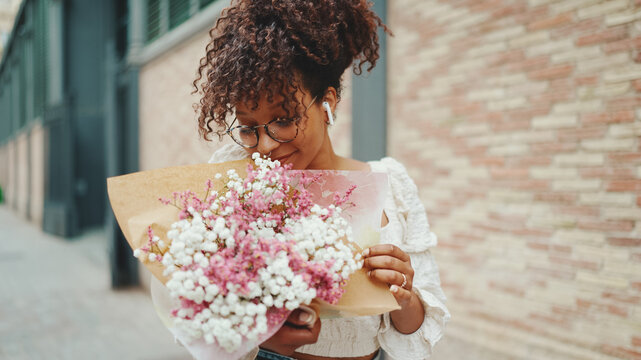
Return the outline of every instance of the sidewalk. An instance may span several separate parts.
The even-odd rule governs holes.
[[[0,358],[9,360],[62,359],[174,360],[191,358],[184,349],[174,344],[172,335],[165,328],[157,317],[148,294],[140,289],[112,291],[110,285],[106,240],[99,231],[69,241],[46,234],[14,214],[5,205],[0,207]],[[455,359],[503,360],[508,358],[486,349],[451,338],[445,338],[436,347],[433,360]]]
[[[110,290],[110,283],[106,241],[100,233],[93,233],[71,241],[45,234],[13,213],[5,206],[0,206],[0,355],[0,359],[14,360],[27,359],[123,359],[158,359],[162,360],[191,359],[185,350],[174,344],[172,335],[165,328],[157,317],[148,295],[139,289],[116,291]]]

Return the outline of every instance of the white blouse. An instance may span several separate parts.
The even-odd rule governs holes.
[[[357,357],[370,354],[381,348],[385,351],[386,359],[411,360],[426,359],[430,357],[433,347],[443,335],[444,328],[450,317],[449,311],[444,304],[446,298],[441,288],[438,268],[429,249],[437,245],[437,238],[430,230],[425,210],[418,196],[417,188],[402,164],[391,158],[387,157],[377,161],[368,162],[373,172],[388,172],[389,182],[389,189],[384,208],[389,222],[381,231],[381,243],[389,243],[397,246],[410,255],[412,265],[415,271],[413,282],[413,291],[420,297],[425,309],[425,318],[420,328],[412,334],[403,334],[397,331],[392,324],[389,313],[373,316],[331,319],[323,319],[318,342],[297,348],[298,352],[327,357]],[[242,159],[248,156],[246,150],[235,144],[228,144],[216,151],[210,159],[209,164]]]

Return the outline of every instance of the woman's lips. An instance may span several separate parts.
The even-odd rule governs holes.
[[[273,160],[278,160],[281,164],[286,162],[285,161],[294,153],[292,151],[292,153],[276,158]]]

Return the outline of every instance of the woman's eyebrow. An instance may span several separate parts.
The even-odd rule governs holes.
[[[282,101],[278,103],[275,103],[269,106],[269,108],[270,110],[278,107],[282,107],[282,106],[284,103],[284,101]],[[243,111],[235,110],[237,111],[235,111],[237,115],[242,115],[246,116],[249,115],[249,114]]]

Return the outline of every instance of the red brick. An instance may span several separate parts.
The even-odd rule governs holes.
[[[505,5],[494,8],[497,9],[492,12],[492,18],[497,19],[504,19],[509,16],[525,13],[526,9],[526,4],[518,2],[510,6],[505,6]]]
[[[599,77],[595,75],[591,76],[587,76],[579,77],[575,78],[575,83],[577,86],[594,85],[598,84],[599,80]]]
[[[537,201],[552,203],[563,204],[570,204],[575,202],[577,197],[575,194],[563,193],[540,193],[535,195],[534,199]]]
[[[606,354],[618,357],[622,359],[631,360],[641,360],[641,352],[634,351],[630,349],[618,346],[615,346],[607,344],[603,344],[601,347],[602,352]]]
[[[626,309],[619,306],[613,305],[608,305],[608,312],[615,315],[625,318],[629,317],[628,316],[628,312]]]
[[[571,246],[561,245],[551,245],[550,249],[551,247],[552,252],[558,253],[569,254],[573,251],[572,250]]]
[[[574,98],[575,94],[575,89],[569,86],[565,86],[563,87],[551,88],[546,91],[542,93],[531,96],[530,100],[533,102],[549,103],[569,100]]]
[[[512,181],[509,181],[510,185],[511,186],[517,189],[526,190],[547,190],[550,188],[549,181],[545,180],[516,180]]]
[[[608,110],[635,110],[639,107],[641,107],[641,96],[634,96],[636,97],[631,97],[615,99],[611,100],[606,103]]]
[[[606,53],[612,53],[621,51],[634,50],[641,48],[641,36],[633,38],[621,40],[607,44],[603,47]]]
[[[525,290],[514,286],[514,285],[510,284],[508,285],[504,284],[500,284],[494,281],[490,281],[488,284],[490,288],[498,291],[517,296],[518,297],[524,297],[525,295]]]
[[[502,157],[475,157],[470,160],[471,165],[476,166],[483,166],[487,167],[500,166],[504,166],[506,160]]]
[[[554,27],[572,22],[572,13],[563,13],[551,18],[544,19],[535,21],[528,24],[528,30],[539,30]]]
[[[606,133],[607,129],[604,125],[599,127],[579,128],[573,128],[559,129],[557,132],[558,140],[561,142],[576,142],[585,139],[602,138]]]
[[[558,65],[547,68],[530,72],[529,75],[530,78],[536,80],[546,80],[553,79],[564,78],[570,75],[573,70],[573,65]]]
[[[612,181],[608,184],[607,191],[624,191],[622,192],[631,191],[636,192],[641,191],[641,180],[616,180]]]
[[[548,9],[545,7],[536,7],[532,8],[525,8],[521,11],[515,13],[513,17],[514,24],[525,24],[529,22],[533,19],[540,19],[546,17],[548,14]],[[524,2],[516,2],[520,5],[524,5]]]
[[[531,121],[528,119],[526,120],[511,120],[505,121],[498,123],[492,124],[492,129],[499,132],[506,131],[522,130],[526,129],[530,129],[531,125]]]
[[[549,60],[549,56],[546,55],[530,58],[525,59],[522,61],[506,64],[505,68],[507,71],[518,72],[527,71],[544,68],[548,64]]]
[[[618,27],[609,29],[596,33],[591,34],[580,37],[576,40],[576,45],[581,46],[592,45],[606,42],[610,42],[623,39],[627,36],[627,32],[626,27]]]
[[[586,114],[581,117],[581,122],[584,124],[605,124],[618,123],[633,122],[635,117],[633,110],[624,110],[622,111],[612,112],[608,112],[596,114]]]
[[[507,161],[508,166],[512,166],[521,167],[539,165],[549,165],[552,161],[550,156],[540,156],[526,156],[512,159],[508,159]]]
[[[567,319],[554,316],[545,315],[537,313],[532,313],[527,316],[533,320],[537,320],[553,326],[564,328],[569,330],[572,327],[570,323]]]
[[[613,246],[626,247],[636,247],[641,246],[641,238],[629,238],[613,237],[609,237],[607,240],[609,245]]]
[[[620,163],[626,165],[637,164],[641,164],[641,153],[638,153],[634,152],[632,153],[619,153],[609,154],[608,156],[609,160],[610,160],[616,163]]]
[[[619,294],[607,291],[602,293],[602,297],[605,299],[612,300],[628,304],[640,304],[641,302],[641,298],[640,296],[636,296],[625,294]]]
[[[512,50],[506,51],[491,55],[488,60],[487,65],[489,67],[499,66],[500,67],[507,65],[505,64],[520,62],[526,60],[525,52],[521,49]]]
[[[583,168],[579,169],[582,178],[597,178],[611,180],[627,180],[634,179],[635,175],[633,170],[631,168],[599,167],[593,168]]]
[[[514,229],[508,231],[515,235],[526,237],[533,237],[548,238],[552,235],[552,231],[536,229],[530,229],[522,227]]]
[[[600,213],[599,207],[591,206],[583,206],[576,205],[572,206],[561,206],[554,211],[558,211],[561,214],[574,215],[588,217],[597,217]]]
[[[494,168],[490,169],[490,176],[494,179],[500,180],[503,179],[525,179],[529,178],[529,169],[525,168],[515,168],[512,167],[508,168]]]
[[[641,337],[633,336],[631,340],[631,344],[636,347],[641,347]]]
[[[547,252],[549,249],[549,244],[537,242],[527,242],[526,246],[531,249],[536,250],[543,251]]]
[[[550,256],[549,258],[551,263],[555,263],[556,264],[569,266],[574,268],[592,270],[596,271],[600,269],[600,264],[592,261],[580,260],[573,259],[556,256]]]
[[[641,195],[637,197],[637,201],[636,203],[638,207],[641,207]]]
[[[578,145],[576,142],[558,142],[556,143],[530,144],[530,148],[532,153],[546,153],[544,154],[550,153],[557,154],[563,152],[573,151],[577,149]]]
[[[623,232],[627,231],[631,231],[635,227],[634,221],[628,220],[608,220],[604,221],[578,221],[577,227],[588,230],[613,231],[619,231]]]
[[[468,242],[472,242],[476,241],[477,242],[481,242],[485,240],[485,238],[484,237],[477,234],[473,234],[462,232],[453,232],[452,234],[452,238]]]
[[[641,92],[641,79],[637,79],[632,82],[634,88],[636,92]]]
[[[546,102],[534,102],[530,100],[528,107],[510,110],[504,112],[505,117],[511,121],[520,121],[525,120],[529,122],[533,117],[537,116],[541,116],[549,114],[552,109],[552,102],[544,101]]]
[[[577,22],[570,25],[564,26],[550,30],[552,34],[552,38],[574,38],[585,35],[593,34],[601,29],[603,20],[600,18],[596,18],[592,19],[588,19]]]
[[[557,268],[547,268],[536,266],[531,265],[527,265],[527,271],[532,273],[536,275],[540,275],[546,277],[550,277],[558,279],[567,280],[573,280],[575,277],[575,271],[564,270]]]

